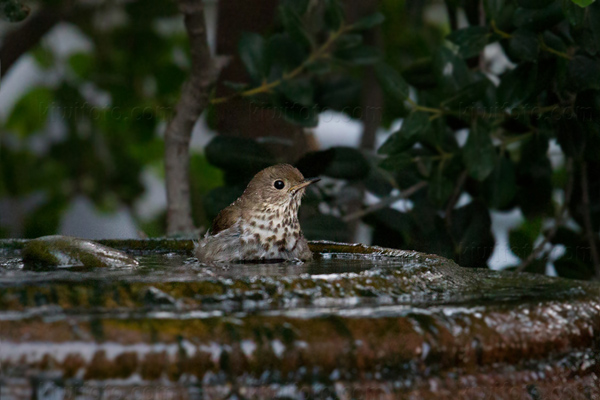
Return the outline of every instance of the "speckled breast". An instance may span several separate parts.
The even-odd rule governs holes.
[[[302,237],[299,222],[297,218],[298,202],[292,201],[290,205],[275,208],[271,207],[266,207],[247,221],[242,221],[240,226],[241,230],[242,257],[246,259],[278,258],[285,259],[291,259],[296,258],[294,251]]]

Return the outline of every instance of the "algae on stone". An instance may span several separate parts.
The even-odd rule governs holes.
[[[135,267],[139,265],[138,261],[122,252],[100,244],[88,240],[65,236],[56,235],[42,237],[28,241],[22,249],[22,256],[26,267],[30,269],[49,268],[65,268],[79,266],[90,268],[128,268]]]

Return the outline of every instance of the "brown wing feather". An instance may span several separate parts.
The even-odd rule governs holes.
[[[236,221],[240,218],[241,212],[239,208],[232,205],[222,210],[221,211],[214,220],[212,224],[210,234],[214,235],[224,230],[229,228],[234,225]]]

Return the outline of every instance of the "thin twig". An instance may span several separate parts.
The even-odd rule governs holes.
[[[565,53],[557,50],[548,46],[545,42],[541,33],[538,38],[540,49],[549,53],[556,55],[556,56],[570,60],[572,57]],[[491,26],[494,32],[499,35],[503,39],[512,39],[513,35],[503,31],[498,28],[494,20],[491,21]]]
[[[243,91],[234,93],[230,95],[212,99],[210,104],[219,104],[224,103],[238,97],[248,97],[263,93],[267,93],[279,86],[283,83],[292,79],[304,72],[307,66],[316,61],[326,57],[331,46],[344,34],[351,30],[352,26],[342,26],[339,30],[330,35],[329,39],[320,47],[312,53],[308,58],[292,71],[283,75],[282,78],[271,82],[263,82],[260,86]]]
[[[545,247],[555,236],[559,228],[564,222],[570,202],[573,188],[573,183],[574,179],[573,175],[573,160],[569,158],[566,164],[567,180],[564,192],[564,198],[563,203],[557,214],[555,224],[545,236],[543,240],[516,269],[517,272],[522,272],[541,254]]]
[[[512,35],[499,29],[496,24],[495,20],[491,20],[491,26],[494,32],[504,39],[508,39],[512,38]]]
[[[545,42],[542,35],[541,34],[537,36],[540,44],[540,49],[541,49],[547,52],[568,60],[571,60],[572,58],[571,56],[563,52],[557,50],[548,46]]]
[[[600,259],[596,245],[595,235],[592,228],[589,198],[589,192],[587,174],[587,163],[582,162],[581,169],[582,209],[585,233],[587,239],[590,247],[596,280],[600,279]]]
[[[421,181],[398,194],[398,195],[388,197],[379,202],[364,209],[344,216],[342,219],[345,223],[356,219],[364,217],[364,216],[389,206],[400,200],[405,199],[411,196],[418,191],[429,184],[425,181]]]

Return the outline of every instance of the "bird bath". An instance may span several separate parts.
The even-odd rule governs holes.
[[[241,264],[218,267],[201,266],[192,256],[191,240],[101,241],[105,245],[126,251],[140,262],[134,268],[64,268],[39,271],[25,268],[20,253],[27,240],[0,241],[0,399],[135,399],[364,398],[588,398],[599,396],[600,352],[600,285],[534,275],[461,268],[445,258],[413,252],[321,242],[310,243],[316,260],[302,264]]]

